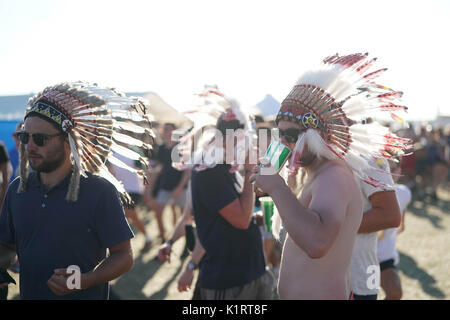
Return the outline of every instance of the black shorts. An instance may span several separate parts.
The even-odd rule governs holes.
[[[380,272],[387,269],[396,269],[396,268],[395,264],[394,259],[391,259],[380,262]]]
[[[377,294],[373,295],[358,295],[353,293],[353,299],[351,300],[377,300]]]
[[[132,203],[128,205],[125,205],[125,208],[128,209],[133,209],[141,202],[142,196],[141,194],[135,193],[129,193],[130,196],[132,200]]]

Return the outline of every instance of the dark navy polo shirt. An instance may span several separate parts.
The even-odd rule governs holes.
[[[164,190],[171,191],[179,184],[182,178],[183,172],[173,168],[172,163],[171,155],[173,147],[169,148],[164,144],[158,147],[156,160],[162,164],[162,169],[160,175],[159,187]]]
[[[198,172],[194,169],[191,176],[191,183],[193,207],[193,212],[196,224],[198,237],[206,252],[202,260],[199,277],[199,287],[207,289],[226,289],[247,284],[263,275],[265,271],[265,262],[263,252],[261,233],[253,218],[247,230],[236,229],[218,212],[240,196],[240,187],[237,183],[236,173],[229,173],[230,165],[218,165],[213,168]]]
[[[17,193],[19,178],[15,179],[9,186],[0,218],[0,241],[15,245],[20,263],[20,295],[22,299],[108,299],[109,289],[108,283],[96,286],[64,296],[57,296],[47,287],[47,282],[57,268],[66,268],[71,265],[77,265],[83,273],[93,270],[106,256],[106,249],[132,238],[133,234],[126,220],[121,202],[114,186],[106,180],[97,176],[89,174],[87,178],[81,177],[78,202],[69,202],[65,200],[71,175],[67,175],[59,184],[48,190],[40,181],[37,173],[33,172],[29,174],[27,190],[23,193]]]

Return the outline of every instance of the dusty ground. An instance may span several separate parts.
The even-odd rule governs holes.
[[[405,299],[450,299],[450,188],[442,188],[438,190],[439,201],[432,202],[428,199],[421,201],[415,200],[410,204],[406,219],[406,229],[398,238],[398,248],[401,260],[399,266]],[[145,241],[141,234],[137,234],[132,242],[135,253],[135,262],[132,270],[112,283],[113,292],[122,299],[150,299],[154,300],[167,299],[190,299],[192,292],[179,293],[177,289],[177,280],[183,270],[187,260],[180,257],[184,247],[184,240],[180,239],[174,246],[174,253],[170,264],[164,264],[155,259],[159,245],[157,240],[149,252],[141,254],[140,249]],[[157,239],[157,226],[152,212],[141,209],[140,213],[152,238]],[[9,299],[18,299],[18,286],[10,286]],[[172,226],[170,211],[165,211],[166,226]],[[382,290],[378,298],[383,298]],[[13,276],[18,282],[18,275]]]

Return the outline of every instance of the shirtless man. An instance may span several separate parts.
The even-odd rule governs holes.
[[[272,197],[287,231],[287,236],[284,244],[278,288],[280,299],[348,299],[350,295],[349,272],[349,266],[355,238],[362,219],[362,202],[360,190],[351,172],[343,161],[337,160],[320,159],[309,151],[306,146],[300,159],[307,174],[308,178],[298,199],[280,175],[256,175],[252,176],[256,186],[266,192]],[[282,133],[291,128],[296,129],[301,134],[301,125],[286,121],[279,121],[278,127]],[[286,137],[281,135],[282,142],[293,151],[296,141],[290,142],[286,141]],[[255,173],[260,170],[256,166]]]
[[[281,176],[257,166],[251,178],[255,185],[271,196],[278,210],[273,220],[274,231],[278,229],[280,217],[287,232],[283,252],[278,289],[282,299],[347,299],[351,296],[349,268],[356,236],[361,225],[363,206],[361,191],[355,175],[365,183],[377,187],[385,187],[384,183],[365,171],[374,167],[369,163],[373,157],[388,157],[392,154],[401,155],[409,142],[390,133],[388,127],[384,127],[369,118],[387,106],[402,110],[399,100],[402,93],[377,84],[372,80],[388,69],[371,70],[376,59],[369,58],[367,54],[357,53],[345,56],[333,55],[323,60],[321,65],[304,73],[282,103],[276,119],[282,142],[292,151],[289,166],[291,177],[300,166],[306,171],[307,179],[299,198],[286,184]],[[270,157],[270,169],[281,167],[283,161],[277,156],[283,153],[275,148]]]

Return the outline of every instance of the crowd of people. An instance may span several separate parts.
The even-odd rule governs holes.
[[[185,236],[184,256],[189,260],[178,280],[178,291],[192,290],[192,298],[200,300],[341,299],[377,300],[381,286],[387,299],[402,299],[402,288],[397,268],[399,256],[395,246],[397,234],[403,230],[406,209],[414,196],[437,200],[436,188],[447,181],[450,158],[450,131],[426,126],[417,135],[412,126],[393,132],[363,116],[368,109],[372,117],[375,97],[382,108],[401,109],[397,102],[402,94],[369,81],[384,68],[370,73],[368,55],[356,54],[342,57],[336,55],[325,59],[319,75],[311,71],[301,78],[283,102],[278,114],[268,117],[246,114],[244,108],[215,88],[208,87],[199,96],[203,102],[189,115],[195,120],[196,115],[208,116],[181,131],[180,138],[175,139],[176,123],[150,121],[145,116],[152,107],[137,99],[83,84],[61,84],[47,88],[31,100],[23,121],[18,124],[14,133],[17,149],[11,154],[0,144],[0,166],[2,174],[0,229],[0,299],[6,299],[9,285],[14,281],[6,271],[20,272],[20,295],[22,299],[108,299],[109,293],[108,282],[129,271],[133,263],[131,223],[146,238],[142,252],[158,246],[158,258],[162,264],[170,262],[173,244]],[[158,239],[152,239],[142,218],[140,208],[153,213],[158,227]],[[274,203],[273,217],[267,222],[261,201],[268,198]],[[277,140],[287,150],[286,157],[272,150]],[[166,227],[164,215],[172,213],[172,227]],[[174,159],[174,155],[191,155],[190,161]],[[111,109],[111,105],[126,105],[128,111]],[[78,267],[80,279],[74,279],[73,266]],[[213,138],[204,133],[212,128],[217,133]],[[356,82],[348,73],[360,76]]]

